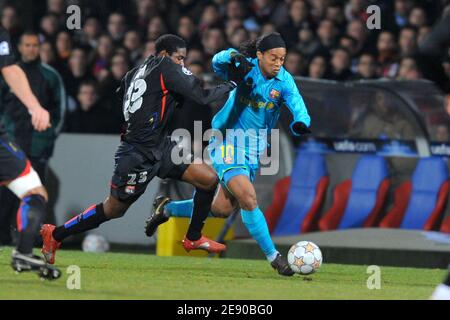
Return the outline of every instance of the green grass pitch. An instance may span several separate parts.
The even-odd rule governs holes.
[[[445,276],[446,270],[406,268],[381,267],[381,289],[368,290],[366,283],[369,276],[366,266],[329,264],[325,262],[317,273],[307,277],[298,275],[288,278],[279,276],[269,265],[267,261],[257,260],[217,259],[182,257],[160,257],[148,254],[130,254],[114,253],[96,254],[62,250],[57,253],[57,264],[63,273],[61,278],[53,282],[40,280],[36,274],[30,273],[15,274],[10,267],[10,248],[0,250],[0,299],[167,299],[171,300],[184,299],[407,299],[428,299],[434,288]],[[81,290],[68,290],[66,284],[69,276],[66,271],[69,265],[78,265],[81,271]]]

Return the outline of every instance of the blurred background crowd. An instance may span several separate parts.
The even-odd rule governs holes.
[[[22,59],[18,47],[24,31],[34,30],[38,34],[40,60],[56,69],[61,76],[67,95],[66,115],[62,131],[92,133],[119,133],[123,124],[120,99],[114,93],[125,73],[155,51],[155,40],[162,34],[173,33],[185,38],[189,49],[185,64],[196,75],[212,72],[210,63],[213,55],[223,49],[235,47],[247,40],[272,31],[280,31],[288,46],[285,67],[292,75],[340,81],[383,78],[407,80],[428,79],[433,81],[445,92],[450,93],[450,1],[432,0],[256,0],[243,1],[237,0],[95,0],[55,0],[39,1],[23,0],[19,1],[2,1],[1,23],[8,31],[15,45],[17,60]],[[65,10],[73,3],[81,7],[81,30],[69,30],[66,25],[68,15]],[[381,8],[381,30],[371,30],[365,25],[370,15],[365,10],[373,3]]]

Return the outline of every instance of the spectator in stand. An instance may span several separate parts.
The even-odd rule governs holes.
[[[166,24],[163,19],[159,16],[154,16],[150,21],[147,28],[147,40],[151,40],[154,41],[160,36],[166,33],[168,33],[168,29]]]
[[[123,40],[127,27],[124,15],[120,13],[113,13],[109,16],[108,20],[107,29],[108,33],[113,41],[114,45],[118,46]]]
[[[289,18],[285,25],[281,29],[280,27],[280,31],[289,48],[293,46],[298,42],[298,31],[302,28],[311,27],[311,24],[309,20],[309,7],[306,1],[302,0],[293,0],[289,7]]]
[[[413,0],[395,0],[393,9],[394,13],[389,15],[391,8],[389,5],[386,9],[386,19],[387,17],[386,28],[383,29],[396,33],[402,28],[408,25],[409,15],[412,8],[414,4]]]
[[[142,49],[142,41],[140,33],[136,30],[130,30],[126,32],[123,43],[124,47],[128,50],[131,63],[130,67],[134,67],[138,62],[142,55],[143,50]]]
[[[79,105],[76,111],[67,115],[66,128],[66,132],[87,133],[114,133],[114,128],[112,128],[110,119],[107,115],[107,111],[103,106],[99,100],[99,96],[97,86],[94,81],[88,81],[82,83],[79,88],[77,99],[79,101]]]
[[[417,80],[421,78],[422,78],[422,76],[416,60],[416,59],[411,56],[406,56],[401,59],[399,67],[398,74],[396,78],[398,80]]]
[[[332,48],[336,45],[336,39],[338,32],[338,31],[333,21],[329,19],[325,19],[320,22],[317,32],[317,34],[319,38],[320,45],[319,52],[324,53],[329,53]]]
[[[421,28],[420,26],[417,37],[417,42],[418,46],[421,46],[426,38],[430,33],[431,31],[431,27],[427,26],[422,26]]]
[[[293,76],[300,76],[304,74],[305,72],[305,67],[304,58],[300,52],[292,50],[291,50],[287,52],[287,53],[284,65],[285,69]]]
[[[12,5],[7,5],[3,7],[1,14],[1,24],[7,31],[10,37],[12,43],[14,47],[15,52],[17,52],[16,44],[17,44],[21,35],[23,31],[21,25],[20,20],[18,16],[17,11]]]
[[[316,37],[312,29],[310,28],[303,28],[299,30],[298,35],[298,40],[299,40],[295,48],[302,53],[309,57],[313,56],[319,49],[320,47],[320,43]]]
[[[395,37],[393,33],[388,31],[384,31],[379,34],[377,44],[378,58],[378,62],[380,65],[381,70],[380,73],[382,77],[394,78],[397,73],[398,69],[397,48]]]
[[[65,0],[47,0],[47,12],[52,13],[61,18],[64,19],[64,17],[66,13],[67,4]],[[61,21],[64,22],[66,21]]]
[[[182,16],[186,16],[194,20],[195,18],[195,23],[198,23],[198,19],[202,14],[203,10],[205,6],[205,1],[191,0],[174,0],[172,1],[167,1],[167,8],[166,12],[168,12],[171,14],[167,17],[168,21],[167,22],[172,30],[176,30],[179,24],[179,21]]]
[[[327,59],[325,56],[321,55],[315,55],[311,60],[308,71],[308,77],[312,78],[313,79],[323,79],[327,77],[328,68]]]
[[[225,34],[228,40],[229,40],[237,29],[244,28],[244,24],[242,20],[238,19],[228,19],[225,24]]]
[[[276,26],[274,24],[270,23],[264,23],[259,31],[256,29],[252,31],[251,32],[251,37],[254,37],[255,40],[259,35],[260,34],[267,34],[275,32],[277,32]],[[256,38],[255,36],[256,33]]]
[[[67,68],[57,60],[56,55],[56,51],[54,47],[50,42],[46,41],[40,45],[40,57],[41,61],[49,65],[57,70],[59,74],[63,75],[63,73],[67,71]]]
[[[90,47],[90,49],[95,49],[98,45],[98,40],[101,34],[102,30],[100,22],[97,17],[88,17],[84,23],[83,27],[82,32],[78,33],[76,40],[77,44],[83,46]]]
[[[92,73],[95,78],[100,81],[106,77],[107,73],[107,66],[109,65],[111,57],[113,53],[114,47],[112,38],[108,34],[100,36],[98,45],[95,51],[91,52],[91,56],[89,60],[92,67]]]
[[[89,80],[93,80],[93,76],[89,72],[87,62],[86,54],[83,48],[75,48],[72,52],[68,62],[68,67],[66,71],[62,74],[64,82],[66,86],[66,90],[68,98],[68,113],[76,111],[76,100],[79,89],[80,84]]]
[[[229,40],[228,42],[230,43],[233,48],[239,48],[240,44],[244,43],[244,42],[249,40],[249,34],[245,28],[238,28],[233,34]]]
[[[205,61],[205,56],[202,50],[198,48],[193,48],[189,50],[185,61],[185,64],[188,66],[195,61]]]
[[[409,25],[419,28],[428,25],[426,12],[423,8],[419,7],[414,7],[411,11],[408,19]]]
[[[216,6],[214,5],[209,5],[204,8],[204,9],[201,15],[200,21],[198,27],[198,29],[201,36],[207,29],[220,24],[221,17],[219,12]]]
[[[335,21],[334,22],[340,31],[344,31],[346,26],[346,19],[343,8],[338,2],[332,2],[326,9],[326,13],[325,15],[326,19],[331,19],[329,20]]]
[[[239,0],[230,0],[226,3],[226,7],[225,18],[227,20],[234,19],[243,21],[245,18],[247,14],[247,9],[243,2]]]
[[[158,0],[138,0],[136,1],[137,9],[137,13],[136,11],[137,17],[136,25],[138,29],[138,30],[142,30],[146,28],[148,26],[149,20],[155,16],[158,16],[160,13],[159,3]],[[172,10],[168,12],[174,13],[172,11]]]
[[[400,32],[398,43],[400,52],[400,56],[402,57],[415,54],[417,51],[418,46],[417,45],[417,35],[416,31],[417,30],[412,27],[403,27]]]
[[[56,42],[56,49],[57,59],[62,65],[67,66],[67,63],[72,51],[73,44],[71,36],[68,31],[61,31],[57,33]]]
[[[357,72],[352,78],[352,80],[369,80],[378,78],[377,69],[377,65],[375,57],[371,54],[369,53],[365,53],[360,56],[357,67]]]
[[[223,30],[217,27],[216,27],[205,30],[202,39],[202,44],[204,49],[204,53],[206,54],[205,60],[205,64],[208,66],[206,70],[212,70],[210,66],[212,58],[216,53],[225,48],[226,44],[225,36]]]
[[[42,40],[46,40],[52,43],[54,43],[55,42],[57,33],[59,29],[59,23],[58,16],[52,13],[46,13],[42,18],[40,23],[41,33]]]
[[[366,21],[368,17],[366,10],[369,4],[369,0],[351,0],[346,3],[344,11],[345,11],[345,16],[347,20],[348,21],[357,20]]]
[[[185,40],[188,46],[188,47],[197,46],[200,44],[200,40],[199,40],[195,25],[193,21],[190,17],[186,16],[181,16],[178,23],[177,34]]]
[[[351,65],[351,60],[349,52],[345,49],[340,47],[333,51],[331,62],[331,70],[329,78],[330,80],[344,81],[349,80],[353,75],[350,69]]]
[[[350,55],[351,61],[351,65],[350,70],[354,73],[356,73],[358,61],[357,52],[357,43],[356,39],[350,36],[345,34],[339,40],[339,47],[346,49]]]
[[[277,5],[275,0],[253,0],[252,3],[251,8],[252,14],[260,25],[270,21],[273,13]]]
[[[107,78],[100,83],[100,100],[105,104],[111,123],[111,131],[117,133],[121,133],[124,125],[124,119],[122,109],[122,105],[123,97],[118,96],[116,92],[120,85],[123,78],[130,68],[130,62],[126,55],[116,53],[111,60],[110,72]]]

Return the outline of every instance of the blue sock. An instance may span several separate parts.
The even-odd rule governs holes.
[[[192,216],[193,208],[193,203],[194,205],[193,199],[187,199],[189,200],[172,201],[167,204],[164,209],[164,214],[169,217],[185,217],[189,218]],[[208,216],[211,217],[216,217],[210,212]]]
[[[188,200],[174,201],[169,202],[165,207],[164,214],[168,216],[175,217],[186,217],[190,218],[192,215],[194,202],[192,198]]]
[[[278,252],[275,248],[274,244],[270,236],[269,230],[264,216],[262,211],[257,207],[251,211],[241,210],[242,220],[251,235],[257,242],[269,261],[273,261],[276,257]]]

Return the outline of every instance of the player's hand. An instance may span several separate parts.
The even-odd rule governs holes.
[[[32,120],[32,124],[35,130],[38,131],[44,131],[49,128],[51,127],[50,120],[50,116],[47,110],[40,106],[41,105],[37,105],[29,109],[29,114],[30,112]]]
[[[296,122],[294,122],[291,127],[293,132],[298,135],[300,135],[311,134],[312,132],[306,125],[305,123],[298,121]]]
[[[241,54],[236,52],[232,52],[231,55],[231,60],[230,58],[231,63],[229,69],[229,80],[239,84],[243,82],[245,77],[252,69],[254,67],[252,63],[248,61],[246,57],[245,56]]]

